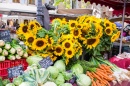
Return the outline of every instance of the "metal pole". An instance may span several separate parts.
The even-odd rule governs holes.
[[[41,24],[42,27],[44,25],[42,20],[43,20],[44,13],[43,12],[42,4],[42,0],[37,0],[37,14],[36,12],[37,19],[36,17],[37,21]]]
[[[124,6],[123,11],[122,22],[122,26],[123,24],[121,31],[121,36],[120,43],[119,54],[121,54],[122,46],[123,33],[124,25],[125,12],[126,8],[126,0],[124,0]]]

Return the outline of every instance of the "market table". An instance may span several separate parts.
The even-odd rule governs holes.
[[[130,58],[128,58],[120,59],[115,56],[115,57],[110,58],[109,60],[112,64],[113,63],[119,67],[124,69],[128,69],[128,68],[130,64]],[[113,59],[114,59],[114,60],[113,61]]]

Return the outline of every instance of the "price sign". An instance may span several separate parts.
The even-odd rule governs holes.
[[[41,60],[42,61],[39,61],[40,66],[43,68],[47,68],[53,64],[53,62],[50,58],[49,56],[47,57],[46,58]]]
[[[6,42],[10,42],[11,41],[10,32],[9,30],[0,30],[0,40],[4,40]]]
[[[8,68],[8,78],[11,78],[16,77],[23,74],[24,73],[23,68],[23,66],[21,65],[17,66],[16,66],[12,68]]]

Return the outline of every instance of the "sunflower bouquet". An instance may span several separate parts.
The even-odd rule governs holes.
[[[51,24],[51,29],[48,31],[41,27],[41,25],[36,21],[30,21],[29,24],[21,24],[17,32],[19,38],[24,41],[25,45],[27,45],[28,48],[30,53],[33,54],[38,54],[44,57],[50,56],[53,61],[54,61],[57,59],[62,57],[66,63],[67,65],[69,61],[76,58],[77,59],[85,52],[89,53],[93,56],[95,57],[101,55],[101,51],[109,50],[113,42],[119,37],[120,33],[120,31],[118,31],[115,24],[106,19],[99,19],[93,16],[88,16],[84,15],[86,16],[81,16],[79,17],[75,20],[71,20],[67,21],[66,19],[60,19],[58,18],[53,20]]]
[[[115,24],[106,19],[100,19],[93,16],[81,16],[77,18],[77,21],[81,28],[81,37],[79,37],[79,39],[83,45],[83,46],[86,50],[86,52],[87,52],[93,56],[95,57],[97,56],[101,56],[101,52],[103,51],[107,51],[110,50],[111,46],[112,48],[112,43],[118,39],[120,35],[120,31],[117,30],[119,29],[117,29]],[[73,25],[77,23],[72,23]]]

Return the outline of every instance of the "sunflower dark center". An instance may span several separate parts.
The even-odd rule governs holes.
[[[73,23],[72,22],[71,27],[74,27],[75,25],[75,23]]]
[[[65,43],[65,47],[68,48],[70,48],[70,43],[66,42],[68,43]]]
[[[79,25],[76,27],[81,28],[81,26]]]
[[[59,47],[57,47],[56,50],[57,53],[59,53],[63,50]]]
[[[83,32],[82,32],[81,36],[84,37],[85,37],[85,34],[87,33]]]
[[[34,27],[34,25],[32,23],[30,27],[32,30]]]
[[[105,31],[109,34],[111,31],[112,30],[108,29]]]
[[[51,41],[49,37],[48,39],[48,43],[51,44]]]
[[[30,43],[31,43],[35,40],[34,39],[33,37],[29,37],[27,41]]]
[[[26,33],[28,28],[27,26],[23,26],[22,30],[23,30],[24,33]]]
[[[71,55],[72,53],[72,51],[68,51],[68,55]]]
[[[34,23],[39,27],[41,26],[37,23]]]
[[[87,39],[87,44],[90,45],[94,44],[96,41],[96,39]]]
[[[96,21],[93,21],[93,23],[96,23]]]
[[[109,23],[106,23],[106,27],[110,26],[109,25]]]
[[[41,47],[45,44],[44,43],[42,40],[38,40],[40,41],[37,41],[36,45],[39,47]]]
[[[78,30],[75,30],[74,32],[74,36],[78,36],[79,34]]]
[[[89,23],[91,21],[89,20],[85,23]]]

